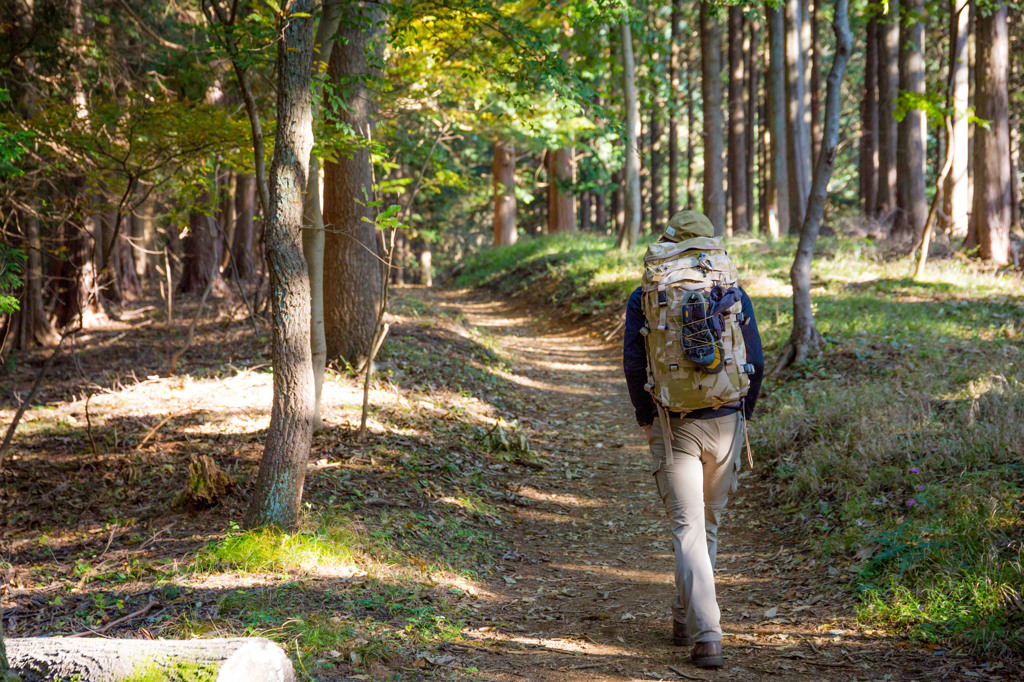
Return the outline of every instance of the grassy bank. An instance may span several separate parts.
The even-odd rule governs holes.
[[[818,553],[848,558],[855,565],[851,587],[860,596],[860,619],[944,645],[960,646],[986,656],[1024,653],[1024,518],[1020,493],[1024,479],[1024,282],[1019,274],[994,272],[962,258],[933,262],[921,282],[910,279],[907,259],[886,260],[867,239],[823,239],[812,277],[817,322],[829,344],[821,355],[767,382],[752,437],[775,506]],[[621,255],[608,239],[580,235],[530,240],[479,255],[458,275],[457,284],[491,286],[508,295],[525,295],[579,315],[608,313],[609,326],[638,280],[642,247]],[[770,365],[791,324],[789,270],[794,244],[736,240],[729,245],[754,304]]]

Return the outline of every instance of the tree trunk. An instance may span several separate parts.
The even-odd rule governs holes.
[[[515,244],[517,240],[516,218],[517,204],[515,193],[515,170],[516,158],[514,145],[500,141],[495,141],[492,167],[494,194],[494,247]]]
[[[768,96],[770,125],[770,162],[773,191],[769,212],[775,212],[778,233],[785,234],[790,233],[792,223],[791,218],[789,185],[792,179],[788,172],[787,152],[788,148],[786,81],[785,25],[782,7],[774,8],[769,4],[765,5],[769,36]]]
[[[821,105],[820,98],[821,66],[822,60],[820,34],[820,24],[822,20],[822,5],[825,0],[810,0],[811,5],[809,16],[805,16],[805,21],[809,31],[810,41],[807,45],[810,53],[810,64],[808,84],[812,163],[817,159],[821,144]]]
[[[178,291],[183,294],[202,294],[215,276],[219,277],[218,239],[212,228],[211,217],[197,212],[191,212],[189,216],[189,230],[183,242],[184,254],[181,279],[178,286]]]
[[[89,638],[32,638],[7,640],[8,654],[12,669],[21,675],[22,682],[33,682],[58,679],[91,682],[145,679],[198,679],[243,680],[254,682],[292,682],[295,678],[292,663],[281,647],[267,639],[253,637],[186,640],[111,639]]]
[[[650,110],[650,189],[649,196],[651,233],[656,235],[661,233],[662,226],[662,171],[663,157],[661,145],[661,138],[662,134],[660,118],[660,110],[664,105],[654,97],[654,103]]]
[[[751,230],[755,232],[755,215],[760,215],[755,211],[754,188],[757,176],[755,172],[755,161],[757,157],[757,119],[759,84],[759,64],[756,56],[759,51],[759,41],[760,27],[758,21],[744,18],[744,42],[743,46],[747,80],[744,97],[746,128],[745,142],[746,150],[746,167],[745,172],[747,209]],[[763,231],[763,221],[759,227]]]
[[[429,242],[423,240],[421,243],[418,256],[420,269],[420,284],[425,287],[433,287],[432,254]]]
[[[925,112],[920,107],[906,110],[903,120],[899,124],[898,161],[897,208],[892,236],[898,240],[913,241],[920,237],[928,212],[925,177],[926,169],[926,152],[925,148],[926,122]],[[900,26],[899,87],[901,93],[925,95],[924,60],[924,0],[904,0],[904,9]]]
[[[847,0],[836,0],[833,28],[836,35],[836,52],[828,78],[822,148],[816,162],[810,197],[804,221],[801,227],[798,249],[790,274],[793,288],[793,301],[794,321],[791,336],[784,348],[779,367],[802,362],[814,350],[821,345],[822,339],[815,323],[810,292],[811,286],[811,268],[816,243],[827,198],[827,189],[837,152],[841,109],[841,84],[850,52],[852,40],[849,29]]]
[[[1010,175],[1010,156],[1008,118],[1008,74],[1009,48],[1006,4],[987,8],[979,7],[977,12],[976,117],[988,122],[988,127],[977,126],[974,136],[974,168],[975,172],[973,206],[970,219],[977,237],[980,257],[1000,265],[1008,262],[1011,218]]]
[[[294,527],[298,520],[304,480],[313,428],[315,399],[310,338],[310,291],[307,267],[302,251],[303,195],[308,183],[310,153],[313,146],[311,78],[310,68],[313,50],[313,0],[294,0],[285,10],[279,23],[277,59],[277,121],[273,160],[269,175],[269,204],[266,233],[267,257],[271,282],[273,386],[273,400],[271,421],[247,519],[250,526]]]
[[[336,163],[325,163],[324,220],[330,229],[325,238],[324,296],[327,358],[339,358],[357,369],[362,369],[372,349],[381,297],[382,259],[374,212],[366,198],[373,198],[373,173],[368,147],[361,145],[350,150],[350,158],[340,154]],[[363,82],[370,71],[366,58],[368,9],[359,4],[352,4],[338,32],[339,39],[330,59],[329,77],[346,105],[338,110],[339,122],[350,126],[361,140],[368,142],[373,138],[371,132],[373,109],[371,95]]]
[[[237,275],[240,280],[246,282],[251,282],[257,274],[255,209],[256,205],[256,181],[254,175],[237,175],[235,200],[236,204],[236,224],[233,241],[233,265],[237,270]]]
[[[785,30],[787,125],[786,137],[787,145],[787,168],[789,176],[790,225],[802,225],[808,199],[810,180],[811,139],[808,113],[805,104],[806,85],[804,72],[805,50],[802,40],[803,18],[800,0],[787,0],[785,15]]]
[[[866,32],[864,86],[864,92],[861,104],[861,122],[859,160],[859,182],[862,213],[866,216],[873,217],[876,208],[878,183],[878,112],[877,87],[878,63],[878,18],[873,15],[868,22]]]
[[[548,172],[548,232],[553,234],[572,232],[576,232],[576,218],[575,201],[572,188],[573,182],[573,150],[569,147],[562,147],[556,150],[548,150],[547,156]]]
[[[640,124],[639,119],[639,105],[635,83],[635,72],[631,30],[628,18],[624,18],[620,26],[621,49],[623,64],[625,123],[626,134],[623,173],[624,196],[620,209],[623,213],[623,221],[618,239],[617,247],[624,251],[628,250],[639,240],[641,228],[641,207],[640,162],[638,140]]]
[[[879,17],[877,33],[878,45],[878,145],[879,165],[875,215],[881,222],[891,225],[896,211],[897,191],[898,126],[895,116],[896,101],[899,84],[899,0],[888,0],[889,11],[883,17]]]
[[[743,52],[743,9],[733,4],[728,11],[728,43],[729,66],[728,93],[729,122],[728,139],[728,188],[730,195],[733,233],[744,233],[750,230],[747,198],[747,164],[748,150],[746,109],[743,95],[746,78],[746,64]]]
[[[967,233],[971,197],[969,189],[968,166],[970,152],[968,128],[969,122],[968,113],[970,84],[970,66],[967,53],[970,21],[970,13],[967,7],[969,0],[950,0],[950,68],[954,70],[953,87],[953,138],[946,143],[952,149],[952,166],[946,182],[943,212],[946,217],[944,224],[951,237],[964,238]]]
[[[700,4],[700,22],[702,75],[704,156],[703,212],[710,220],[718,237],[726,233],[726,198],[723,185],[723,118],[721,106],[722,93],[721,82],[721,43],[720,28],[711,3],[703,0]]]
[[[669,144],[668,215],[669,220],[679,211],[679,147],[680,143],[679,132],[679,102],[681,95],[680,86],[681,46],[682,39],[681,24],[683,5],[683,0],[673,0],[670,19],[670,32],[669,81],[670,87],[668,109]]]
[[[607,221],[606,192],[603,188],[595,194],[594,199],[595,224],[597,232],[605,233],[608,229]]]
[[[21,222],[24,230],[24,247],[27,257],[27,262],[23,273],[25,285],[20,309],[16,314],[19,334],[18,347],[25,349],[35,346],[49,345],[58,341],[59,337],[49,320],[44,303],[43,290],[43,267],[42,246],[38,221],[34,216],[24,215]]]
[[[688,51],[687,70],[687,81],[686,112],[687,123],[686,182],[686,199],[685,206],[687,210],[694,210],[696,202],[696,176],[694,172],[695,151],[696,147],[695,136],[694,93],[695,71],[695,60],[691,51]]]
[[[218,240],[218,252],[220,256],[220,267],[222,271],[228,267],[232,255],[230,251],[237,222],[235,213],[236,209],[235,195],[237,191],[237,173],[228,170],[222,174],[218,182],[218,190],[220,194],[220,200],[218,220],[221,228],[216,236]]]

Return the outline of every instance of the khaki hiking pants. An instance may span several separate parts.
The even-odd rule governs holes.
[[[666,465],[663,432],[658,420],[652,425],[649,440],[653,461],[653,471],[658,490],[671,523],[676,564],[675,579],[677,594],[673,606],[673,619],[687,625],[689,635],[696,642],[721,641],[720,611],[717,603],[713,573],[717,552],[717,533],[721,514],[731,494],[735,491],[740,467],[744,422],[737,413],[713,419],[671,418],[672,460]]]

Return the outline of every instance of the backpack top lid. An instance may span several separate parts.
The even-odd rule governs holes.
[[[661,241],[669,241],[676,242],[697,237],[714,237],[714,228],[710,220],[703,214],[697,211],[685,210],[675,214],[670,220],[661,237]]]

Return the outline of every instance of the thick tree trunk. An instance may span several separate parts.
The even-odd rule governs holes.
[[[847,0],[836,0],[833,26],[836,36],[836,52],[828,78],[822,148],[816,162],[810,198],[804,221],[801,227],[798,249],[790,274],[793,288],[793,300],[794,322],[791,336],[784,348],[779,368],[801,362],[823,342],[815,324],[811,298],[811,266],[827,198],[827,189],[837,152],[841,109],[841,85],[851,48],[852,39],[849,28]]]
[[[800,0],[787,0],[785,12],[785,29],[787,126],[786,136],[787,148],[787,168],[789,176],[790,225],[802,225],[809,195],[811,168],[811,140],[808,111],[805,105],[807,86],[805,79],[805,47],[802,40],[804,21]]]
[[[726,233],[726,197],[723,185],[723,129],[721,71],[721,41],[720,28],[711,3],[703,0],[700,4],[700,21],[702,74],[704,157],[703,212],[710,220],[718,237]]]
[[[44,303],[43,290],[43,267],[42,246],[38,220],[33,216],[25,215],[21,221],[24,232],[24,246],[27,256],[27,262],[23,273],[25,286],[20,309],[16,314],[19,334],[18,345],[22,349],[36,346],[47,345],[58,342],[59,337],[49,320]]]
[[[788,234],[795,223],[791,222],[790,197],[789,185],[792,179],[788,172],[787,154],[788,146],[786,82],[785,26],[782,8],[773,8],[769,3],[765,7],[769,35],[768,96],[770,127],[770,161],[772,185],[772,199],[769,211],[774,213],[777,220],[768,222],[778,224],[777,233]]]
[[[246,638],[171,640],[75,638],[32,638],[7,640],[8,656],[13,670],[21,675],[22,682],[41,682],[45,680],[78,680],[82,682],[112,682],[132,679],[192,679],[245,680],[249,682],[292,682],[295,677],[290,659],[278,645],[266,638]]]
[[[273,161],[269,175],[269,205],[266,234],[267,257],[271,281],[273,379],[273,402],[270,426],[247,520],[250,526],[294,527],[299,518],[303,486],[313,428],[315,399],[310,339],[310,291],[307,267],[302,251],[303,195],[308,183],[309,159],[313,143],[310,63],[313,50],[313,0],[294,0],[284,11],[279,27],[277,66],[277,121]]]
[[[240,280],[246,282],[251,282],[257,274],[256,231],[255,217],[256,213],[256,180],[254,175],[237,175],[235,200],[236,204],[236,221],[232,249],[233,261],[232,265],[237,269],[237,275]]]
[[[492,167],[494,194],[494,247],[514,244],[517,240],[516,218],[517,202],[515,194],[515,170],[516,158],[514,145],[500,141],[495,141]]]
[[[668,109],[669,144],[668,213],[669,220],[679,211],[679,148],[680,142],[679,131],[680,77],[682,32],[681,27],[683,0],[673,0],[670,21],[670,46],[669,69],[670,99]]]
[[[747,196],[747,166],[748,150],[746,109],[744,99],[744,87],[746,79],[746,63],[743,52],[743,8],[733,5],[728,10],[728,44],[729,66],[728,93],[729,123],[728,138],[728,187],[730,195],[733,233],[742,233],[750,230]]]
[[[971,199],[969,186],[968,167],[970,154],[968,113],[970,86],[970,66],[967,53],[970,21],[970,13],[967,7],[969,0],[950,0],[950,68],[954,70],[953,87],[953,138],[946,143],[952,149],[952,165],[946,182],[943,212],[947,218],[942,222],[952,237],[963,238],[967,233]]]
[[[928,212],[925,177],[926,167],[926,152],[925,148],[926,122],[925,112],[919,108],[906,110],[903,120],[899,124],[898,160],[897,209],[892,236],[898,240],[913,241],[920,237]],[[902,94],[925,95],[924,60],[924,0],[904,0],[904,9],[900,26],[899,87]]]
[[[131,246],[133,253],[132,260],[134,264],[136,276],[142,278],[149,275],[149,255],[147,251],[153,250],[154,224],[154,202],[151,196],[134,210],[129,218],[131,229]]]
[[[368,147],[361,145],[351,150],[350,159],[341,154],[335,163],[325,163],[324,218],[329,230],[325,239],[324,297],[325,327],[328,359],[339,358],[358,369],[363,367],[372,349],[381,297],[382,257],[373,211],[365,198],[373,196],[373,174]],[[370,70],[366,56],[368,10],[362,4],[352,4],[338,32],[339,40],[331,55],[329,73],[332,82],[346,105],[338,114],[341,123],[349,125],[360,139],[367,142],[372,139],[372,97],[363,82]]]
[[[878,64],[878,21],[876,16],[872,16],[868,22],[866,30],[864,92],[861,102],[861,122],[859,160],[859,182],[862,213],[866,216],[873,217],[876,208],[878,183],[878,112],[877,86]]]
[[[878,45],[878,145],[879,165],[875,215],[882,222],[891,225],[896,211],[897,190],[898,126],[895,116],[896,102],[899,84],[899,0],[889,0],[887,13],[879,18],[877,33]]]
[[[640,158],[638,144],[640,123],[639,118],[639,103],[635,83],[635,72],[631,30],[628,19],[624,19],[620,25],[620,39],[623,64],[625,123],[626,134],[623,173],[623,199],[620,209],[623,214],[623,219],[617,245],[623,251],[630,249],[640,238],[641,218]]]
[[[211,222],[212,218],[202,213],[193,212],[189,214],[189,230],[183,242],[184,254],[181,279],[178,286],[178,291],[183,294],[202,294],[210,284],[212,279],[219,276],[218,240]]]
[[[686,173],[685,177],[686,189],[685,209],[690,210],[695,209],[697,192],[696,187],[696,176],[694,172],[696,141],[695,137],[696,133],[694,98],[695,76],[695,59],[692,52],[688,50],[687,70],[686,123],[687,150],[686,155]]]
[[[1010,154],[1008,120],[1008,78],[1009,48],[1006,4],[988,8],[977,8],[976,117],[989,122],[987,127],[977,126],[974,136],[974,168],[975,172],[973,206],[970,219],[977,237],[980,257],[998,264],[1007,264],[1009,257],[1009,242],[1011,221],[1010,170]]]
[[[548,233],[554,234],[572,232],[576,232],[576,216],[575,201],[572,188],[573,182],[573,150],[569,147],[562,147],[556,150],[549,150],[547,155],[548,177]]]

